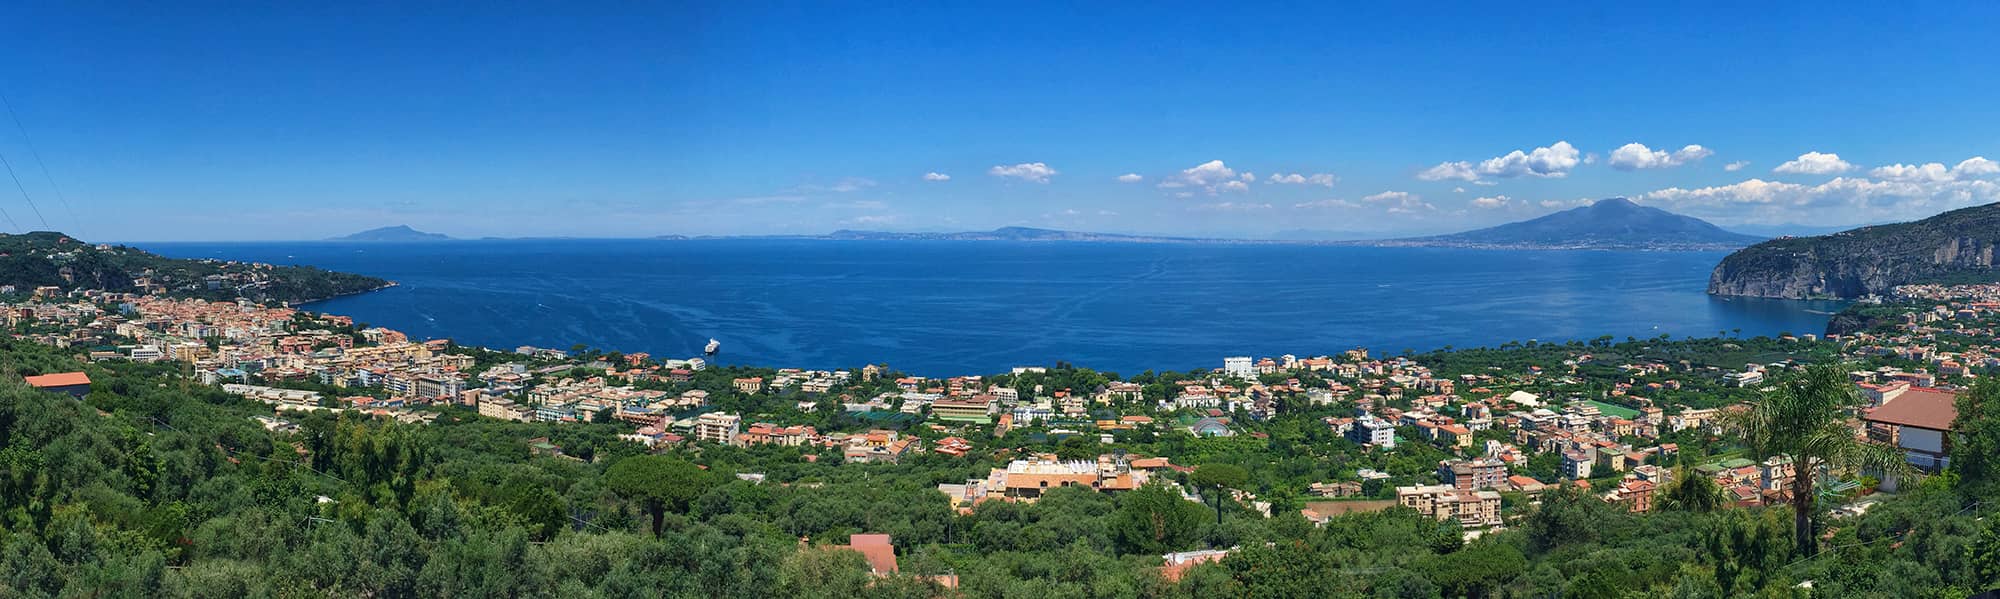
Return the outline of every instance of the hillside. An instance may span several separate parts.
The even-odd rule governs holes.
[[[1699,219],[1637,204],[1623,198],[1609,198],[1592,204],[1524,221],[1453,234],[1383,241],[1381,245],[1544,249],[1731,249],[1754,243],[1763,238],[1731,232]]]
[[[213,299],[232,299],[240,297],[258,301],[302,302],[379,289],[392,283],[375,277],[329,271],[307,266],[279,266],[241,262],[168,258],[131,247],[83,243],[61,233],[45,231],[14,235],[0,234],[0,285],[10,285],[23,292],[47,285],[65,290],[94,289],[117,292],[145,292],[157,289],[167,295]]]
[[[418,231],[406,225],[398,225],[367,230],[344,236],[331,238],[330,241],[367,241],[372,242],[395,241],[439,241],[452,239],[442,234]]]
[[[2000,203],[1950,211],[1919,221],[1859,228],[1830,235],[1774,239],[1743,249],[1723,258],[1714,271],[1707,291],[1716,295],[1798,299],[1811,298],[1853,298],[1885,293],[1897,285],[1930,282],[1967,282],[2000,280],[2000,272],[1994,269],[1995,246],[2000,243]]]

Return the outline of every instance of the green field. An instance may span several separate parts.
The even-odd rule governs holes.
[[[1596,407],[1604,414],[1614,416],[1619,418],[1632,419],[1636,418],[1639,414],[1638,410],[1599,401],[1588,401],[1588,403]]]

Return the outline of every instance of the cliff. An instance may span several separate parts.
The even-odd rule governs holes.
[[[1884,293],[1898,285],[1917,283],[1983,282],[2000,280],[2000,270],[1994,269],[1995,246],[2000,244],[2000,203],[1950,211],[1921,221],[1866,227],[1823,236],[1774,239],[1734,252],[1721,261],[1711,275],[1708,292],[1715,295],[1797,299],[1820,298],[1848,299]]]

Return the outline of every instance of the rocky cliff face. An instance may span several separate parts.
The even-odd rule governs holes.
[[[2000,244],[2000,203],[1944,213],[1922,221],[1862,228],[1824,236],[1770,240],[1728,255],[1712,273],[1708,292],[1717,295],[1798,299],[1815,298],[1852,298],[1885,293],[1897,285],[1925,282],[2000,281],[2000,272],[1994,269],[1995,246]]]

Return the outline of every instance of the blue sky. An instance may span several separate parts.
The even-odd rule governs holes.
[[[0,7],[0,85],[31,138],[0,121],[0,147],[42,215],[17,193],[0,193],[0,205],[21,229],[57,228],[94,240],[306,239],[396,223],[463,236],[811,233],[837,229],[962,230],[1017,225],[1123,232],[1256,236],[1297,229],[1395,234],[1444,231],[1511,221],[1618,194],[1729,226],[1850,224],[1912,218],[1999,198],[2000,79],[1993,76],[2000,3],[1739,6],[1728,2],[1649,7],[1215,5],[1162,3],[1109,6],[696,3],[617,14],[527,3],[417,9],[368,3],[234,3],[156,7],[34,1]]]

